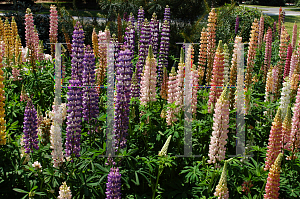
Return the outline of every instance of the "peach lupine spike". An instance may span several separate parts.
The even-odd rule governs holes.
[[[267,150],[265,166],[264,170],[269,170],[274,162],[276,158],[280,153],[281,152],[282,140],[282,121],[281,116],[282,112],[280,108],[278,108],[278,110],[274,120],[272,123],[271,131],[270,132],[268,146],[267,145],[268,150]]]
[[[212,70],[213,75],[212,77],[210,90],[208,104],[208,112],[211,113],[211,107],[214,107],[215,104],[222,92],[222,88],[224,79],[224,60],[223,47],[222,40],[220,40],[215,55],[213,67],[213,72]]]
[[[264,193],[264,199],[277,199],[279,198],[280,174],[281,167],[280,167],[282,159],[283,159],[283,155],[284,154],[280,153],[276,156],[276,159],[274,163],[271,167],[269,172],[265,189],[266,193],[265,195]]]

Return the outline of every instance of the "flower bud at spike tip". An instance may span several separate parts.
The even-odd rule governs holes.
[[[154,58],[153,52],[152,49],[152,45],[149,45],[148,56],[150,59]]]

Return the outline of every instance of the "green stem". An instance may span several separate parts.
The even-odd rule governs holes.
[[[163,166],[160,166],[158,172],[157,176],[156,183],[152,190],[153,194],[152,195],[152,199],[155,199],[155,195],[158,184],[159,178],[163,170]]]

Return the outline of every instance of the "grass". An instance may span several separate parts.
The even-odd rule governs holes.
[[[257,5],[243,4],[239,5],[242,6],[250,6],[255,7],[270,8],[279,8],[280,6],[267,6]],[[283,8],[298,8],[300,7],[292,6],[281,6]]]
[[[285,22],[284,24],[290,36],[290,38],[292,38],[292,34],[294,22],[296,21],[297,27],[298,27],[297,30],[298,30],[297,33],[297,39],[298,41],[298,36],[300,25],[300,16],[285,16]],[[276,21],[278,22],[278,16],[276,15],[271,15],[273,16],[269,16],[271,17]]]
[[[293,9],[284,9],[287,11],[297,11],[295,12],[300,11],[300,8],[297,8]]]

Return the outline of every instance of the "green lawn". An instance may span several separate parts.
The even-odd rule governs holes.
[[[284,9],[287,11],[292,11],[299,12],[300,10],[300,8],[296,8],[294,9]]]
[[[250,6],[254,7],[269,8],[279,8],[280,6],[269,6],[255,5],[244,4],[240,4],[240,6]],[[300,7],[292,6],[281,6],[283,8],[298,8]]]

